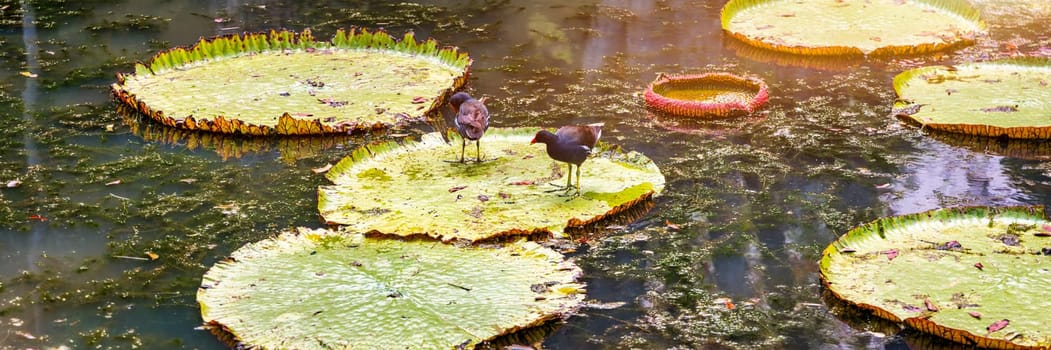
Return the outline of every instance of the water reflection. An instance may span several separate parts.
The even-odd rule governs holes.
[[[964,149],[950,148],[932,141],[925,141],[924,145],[936,151],[920,153],[910,158],[901,180],[895,192],[885,196],[893,214],[898,215],[948,207],[978,205],[1019,205],[1029,203],[1026,193],[1015,186],[1009,174],[1002,164],[1003,157],[979,154]]]
[[[669,182],[651,212],[639,221],[610,231],[574,257],[584,267],[591,300],[602,306],[585,308],[545,338],[547,348],[953,348],[923,335],[883,328],[865,315],[833,315],[820,296],[815,264],[823,247],[851,226],[883,216],[960,205],[1051,204],[1051,166],[1040,145],[1004,146],[991,140],[956,142],[905,127],[887,115],[894,97],[889,79],[912,62],[853,62],[837,69],[753,57],[723,38],[717,15],[723,1],[685,0],[650,2],[619,0],[581,2],[501,0],[395,2],[355,0],[297,2],[190,0],[64,3],[73,14],[55,18],[56,9],[24,11],[22,27],[2,29],[4,59],[18,62],[0,67],[0,76],[18,78],[0,85],[22,99],[27,112],[0,106],[5,125],[27,125],[0,145],[0,173],[24,176],[22,187],[0,190],[11,220],[0,220],[0,347],[225,348],[212,335],[194,329],[201,321],[193,296],[205,269],[237,247],[291,226],[317,226],[316,187],[326,181],[310,170],[338,160],[362,140],[336,138],[255,140],[175,130],[113,113],[107,87],[115,70],[129,71],[131,62],[149,59],[159,48],[193,44],[198,38],[243,31],[311,28],[320,39],[348,26],[382,27],[399,36],[407,30],[467,49],[475,60],[468,88],[476,95],[489,97],[494,126],[556,126],[572,123],[607,122],[603,140],[647,154],[662,168]],[[771,85],[772,100],[760,116],[713,122],[650,115],[639,94],[657,74],[723,70],[757,74]],[[981,1],[994,31],[986,43],[928,60],[947,61],[989,56],[1006,40],[1017,41],[1022,52],[1036,52],[1048,43],[1045,6]],[[128,14],[172,19],[150,30],[87,31],[86,27],[106,21],[126,21]],[[17,75],[23,69],[33,70],[35,59],[41,76],[34,81]],[[143,251],[162,253],[157,262],[113,257],[144,257]],[[394,133],[417,134],[431,129],[422,123]],[[24,219],[37,212],[50,218],[46,223]],[[730,298],[737,307],[730,311],[719,298]],[[52,27],[33,28],[33,18]],[[1016,16],[1016,7],[1033,9]]]

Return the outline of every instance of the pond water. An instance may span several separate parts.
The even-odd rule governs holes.
[[[545,337],[544,348],[715,348],[856,349],[953,348],[947,344],[826,305],[816,270],[821,250],[850,227],[879,217],[961,205],[1050,205],[1051,197],[1051,145],[932,135],[887,116],[894,98],[891,77],[915,65],[985,59],[1019,53],[1051,55],[1050,6],[1047,2],[978,1],[992,34],[971,47],[947,54],[884,61],[836,62],[780,57],[752,50],[724,36],[718,23],[722,1],[542,1],[499,0],[396,2],[373,1],[27,0],[0,2],[0,181],[18,186],[0,188],[0,348],[226,348],[202,329],[195,293],[205,270],[236,248],[295,226],[319,227],[316,187],[327,182],[311,170],[337,161],[363,143],[388,137],[416,137],[435,128],[423,122],[386,135],[275,139],[229,137],[174,130],[121,113],[108,93],[114,72],[127,71],[160,49],[194,43],[200,37],[283,28],[312,31],[320,39],[348,26],[381,27],[398,36],[407,31],[466,49],[474,59],[468,90],[486,98],[495,126],[544,126],[605,122],[603,140],[649,155],[667,175],[667,186],[649,215],[626,227],[614,227],[574,256],[585,272],[589,298],[600,307],[587,307]],[[649,115],[640,94],[659,73],[699,73],[711,71],[748,72],[771,86],[771,101],[757,116],[707,123]],[[160,256],[156,261],[142,260],[148,251]],[[738,307],[727,311],[725,297]]]

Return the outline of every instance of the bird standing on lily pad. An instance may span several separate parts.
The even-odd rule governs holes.
[[[449,103],[452,107],[456,115],[454,121],[457,131],[461,137],[462,144],[460,162],[464,164],[464,155],[467,140],[476,141],[476,158],[478,162],[482,161],[480,150],[480,139],[488,128],[490,115],[484,104],[484,100],[477,100],[473,98],[468,94],[464,92],[458,92],[451,97]]]
[[[573,165],[577,165],[575,195],[580,195],[580,167],[590,154],[601,135],[602,122],[597,124],[565,126],[561,127],[554,133],[544,130],[538,131],[530,144],[545,143],[547,153],[552,159],[569,164],[566,187],[567,191],[574,188],[572,184],[573,174]]]

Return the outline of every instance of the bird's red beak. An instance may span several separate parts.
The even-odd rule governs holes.
[[[535,136],[531,141],[530,144],[535,144],[537,141]]]

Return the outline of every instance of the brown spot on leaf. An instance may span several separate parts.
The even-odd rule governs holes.
[[[1013,106],[1001,106],[982,108],[981,111],[984,112],[1016,112],[1018,111],[1017,107],[1019,106],[1015,105]]]

